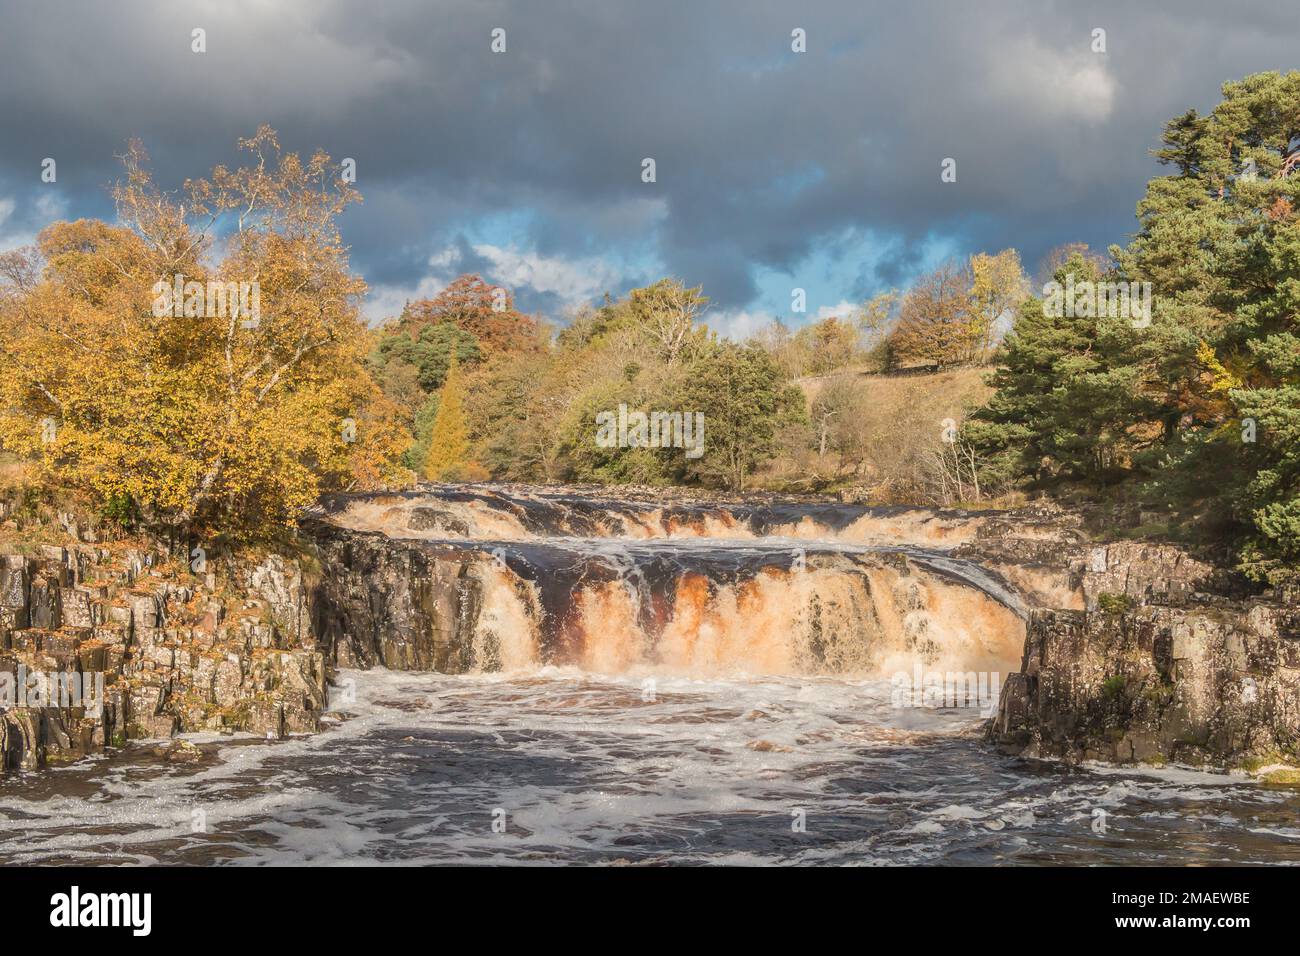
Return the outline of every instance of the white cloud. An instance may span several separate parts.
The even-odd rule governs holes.
[[[398,316],[406,302],[434,297],[446,287],[454,276],[461,257],[459,249],[452,244],[431,256],[425,261],[432,271],[424,276],[414,285],[376,285],[369,288],[362,310],[368,321],[376,323]]]
[[[600,258],[569,259],[543,256],[535,252],[521,251],[513,246],[505,248],[488,244],[480,244],[473,247],[475,253],[490,262],[489,278],[513,290],[528,288],[540,293],[552,293],[568,306],[589,301],[615,285],[620,277],[619,271]]]
[[[450,245],[441,251],[429,257],[426,264],[441,272],[453,268],[461,259],[461,252],[455,245]]]
[[[1095,123],[1107,119],[1113,111],[1119,84],[1110,72],[1107,54],[1092,53],[1086,41],[1069,51],[1051,49],[1037,37],[1027,34],[989,45],[989,85],[999,98],[1037,116]]]
[[[820,321],[828,318],[835,317],[844,319],[851,318],[859,308],[858,304],[842,299],[838,304],[818,307],[815,320]]]
[[[711,311],[705,315],[706,324],[723,338],[742,343],[776,318],[772,313],[761,311],[737,310]]]
[[[489,267],[482,270],[485,280],[511,289],[517,296],[521,290],[555,294],[566,308],[587,303],[618,284],[622,275],[616,267],[599,258],[575,258],[549,257],[511,247],[479,244],[472,247],[475,254],[488,261]],[[414,285],[378,285],[370,289],[363,311],[369,321],[376,322],[398,315],[406,301],[433,297],[445,288],[454,277],[462,272],[462,251],[455,245],[449,245],[428,258],[426,262],[429,272]]]
[[[375,324],[400,315],[403,307],[409,301],[431,298],[435,296],[445,288],[448,282],[439,276],[424,276],[416,285],[376,285],[370,287],[361,311],[369,322]]]
[[[34,203],[37,220],[44,225],[58,219],[65,218],[68,207],[67,197],[57,190],[46,187],[40,190]]]

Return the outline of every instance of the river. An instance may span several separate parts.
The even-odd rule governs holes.
[[[1025,761],[992,753],[977,736],[983,718],[972,710],[898,707],[889,681],[824,678],[694,679],[605,677],[554,667],[532,673],[454,676],[373,671],[342,672],[331,726],[321,734],[278,741],[198,736],[201,760],[169,764],[148,742],[68,767],[12,776],[0,783],[0,863],[154,864],[707,863],[744,864],[1224,864],[1300,862],[1300,802],[1294,790],[1264,788],[1245,779],[1182,769],[1136,772]]]

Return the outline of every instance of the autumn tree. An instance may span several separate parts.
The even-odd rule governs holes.
[[[807,372],[813,374],[824,374],[853,364],[859,356],[860,331],[853,322],[832,316],[799,329],[795,336],[796,344],[808,355]]]
[[[398,321],[398,329],[416,341],[425,327],[448,323],[471,335],[484,352],[536,350],[539,346],[539,328],[537,320],[516,311],[512,290],[490,284],[477,274],[460,275],[433,298],[408,303]]]
[[[433,420],[423,467],[424,477],[436,481],[458,480],[469,476],[469,442],[464,410],[464,384],[457,357],[453,351],[444,383],[439,393],[436,414]]]
[[[899,320],[891,338],[893,346],[902,359],[929,360],[941,365],[970,361],[975,353],[976,347],[970,296],[971,282],[968,268],[955,263],[947,263],[923,278],[905,294],[901,303]]]
[[[129,500],[149,523],[176,531],[222,531],[249,536],[291,521],[325,489],[362,486],[393,475],[403,438],[364,366],[365,331],[357,309],[365,284],[351,273],[335,221],[356,195],[323,151],[305,159],[281,152],[274,131],[265,127],[239,144],[251,161],[235,170],[218,165],[208,178],[186,181],[183,198],[160,190],[151,179],[143,146],[134,142],[124,158],[125,178],[113,190],[120,226],[92,220],[55,223],[41,232],[27,271],[0,296],[0,445],[36,460],[47,479],[82,491],[101,502]]]
[[[806,338],[800,340],[780,318],[774,318],[758,330],[750,339],[750,344],[767,352],[789,378],[801,378],[807,371],[811,361]]]
[[[706,338],[707,330],[698,322],[708,307],[708,298],[702,294],[702,287],[689,288],[677,279],[667,278],[647,287],[632,290],[629,296],[627,307],[633,319],[633,329],[645,347],[668,365],[674,365],[682,358],[689,358]]]
[[[999,331],[1010,327],[1016,310],[1028,295],[1029,285],[1023,271],[1017,251],[1009,248],[995,255],[975,254],[970,258],[970,271],[972,282],[970,292],[971,335],[975,361],[985,365],[991,358]]]
[[[569,352],[531,352],[494,355],[475,374],[474,386],[466,396],[466,414],[471,436],[483,464],[494,475],[515,480],[558,481],[564,474],[563,450],[566,442],[564,423],[587,378],[581,370],[583,359]]]
[[[831,379],[812,402],[811,416],[818,463],[820,467],[829,454],[836,455],[835,470],[838,474],[847,470],[857,471],[869,451],[863,424],[867,417],[872,397],[866,388],[849,376],[838,376]]]
[[[888,371],[893,365],[892,344],[889,337],[903,296],[897,289],[891,289],[875,295],[864,303],[857,316],[861,345],[866,357],[874,366],[876,371]]]

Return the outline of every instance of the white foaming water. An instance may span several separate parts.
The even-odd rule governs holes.
[[[1106,767],[1078,770],[999,757],[978,743],[979,711],[896,708],[888,681],[779,677],[713,679],[609,677],[546,667],[536,671],[464,676],[367,671],[340,674],[355,699],[334,702],[339,721],[318,735],[279,742],[195,736],[206,756],[198,765],[168,765],[142,743],[106,758],[37,774],[15,774],[0,784],[0,862],[280,864],[637,862],[943,864],[1050,863],[1090,864],[1299,862],[1296,792],[1264,789],[1235,778],[1180,769],[1140,774]]]
[[[746,539],[772,536],[807,541],[922,546],[947,550],[973,539],[984,519],[979,513],[944,513],[924,508],[897,508],[791,502],[749,506],[736,502],[662,504],[616,497],[470,484],[457,486],[427,486],[421,492],[405,495],[370,495],[343,499],[330,509],[330,521],[356,530],[379,531],[393,538],[519,541],[591,536],[635,540]]]

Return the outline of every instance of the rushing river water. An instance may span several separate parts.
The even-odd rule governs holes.
[[[0,863],[358,864],[507,863],[1192,864],[1300,862],[1300,799],[1294,790],[1265,788],[1238,778],[1177,769],[1139,773],[1097,768],[1078,770],[1002,757],[980,743],[978,710],[898,707],[889,681],[824,677],[697,680],[677,677],[599,676],[547,667],[531,673],[458,676],[371,671],[342,673],[334,696],[337,719],[321,734],[278,741],[197,736],[203,758],[190,764],[167,763],[147,742],[69,767],[9,776],[0,783]]]

